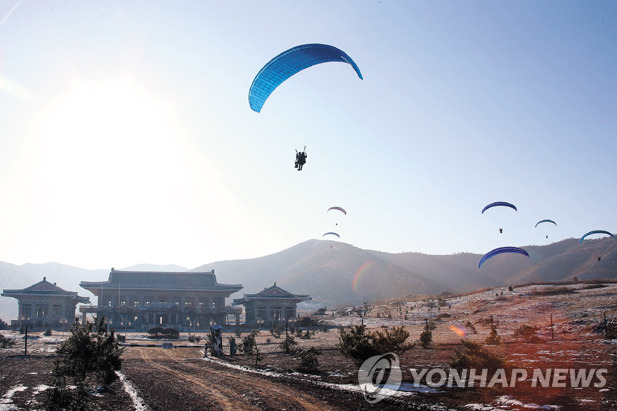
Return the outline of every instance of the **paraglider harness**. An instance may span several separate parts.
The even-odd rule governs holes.
[[[295,168],[299,171],[301,171],[303,166],[306,162],[307,155],[305,151],[307,147],[305,145],[304,150],[304,151],[300,152],[296,149],[296,153]]]

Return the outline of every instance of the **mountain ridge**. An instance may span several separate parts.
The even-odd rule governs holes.
[[[290,292],[311,295],[313,305],[358,305],[368,301],[403,297],[407,295],[435,295],[443,292],[464,293],[484,288],[539,282],[598,279],[617,280],[617,242],[609,238],[584,240],[581,244],[577,239],[567,239],[545,245],[523,246],[530,254],[529,258],[516,254],[503,254],[487,261],[478,269],[481,254],[461,253],[446,255],[432,255],[415,252],[393,253],[363,249],[341,242],[329,240],[308,240],[278,252],[257,258],[217,261],[205,264],[187,271],[215,271],[218,283],[243,284],[243,289],[230,298],[239,298],[245,293],[255,293],[275,283]],[[92,304],[96,303],[96,298],[78,285],[82,281],[100,281],[108,279],[109,269],[88,270],[56,263],[15,265],[0,262],[0,289],[24,288],[39,281],[44,277],[69,291],[77,291],[79,295],[90,297]],[[17,301],[11,298],[0,297],[0,318],[17,318]],[[182,271],[181,266],[140,264],[125,270]]]

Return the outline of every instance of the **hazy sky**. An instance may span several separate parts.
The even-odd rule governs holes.
[[[344,242],[363,248],[391,252],[414,251],[430,254],[484,253],[498,246],[541,244],[581,236],[591,229],[617,230],[615,177],[617,172],[617,3],[610,1],[183,1],[6,1],[0,4],[0,260],[16,264],[53,261],[88,268],[119,268],[139,263],[178,264],[190,268],[218,260],[252,258],[274,253],[329,231],[337,231]],[[342,49],[356,61],[365,79],[361,81],[348,64],[327,63],[302,71],[275,90],[259,114],[249,109],[248,90],[256,74],[272,57],[289,48],[304,43],[325,43]],[[307,147],[308,161],[301,173],[293,168],[295,150]],[[493,201],[513,202],[519,209],[492,209],[481,215],[482,207]],[[325,211],[332,206],[343,206],[349,214]],[[547,217],[559,224],[533,226]]]

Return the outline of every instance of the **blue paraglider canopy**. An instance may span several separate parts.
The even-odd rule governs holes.
[[[517,211],[517,210],[516,206],[508,202],[498,201],[500,202],[495,202],[487,205],[483,208],[482,213],[483,213],[490,208],[498,206],[504,206],[509,207]]]
[[[508,246],[509,247],[503,247],[497,248],[485,254],[480,260],[478,265],[479,269],[483,263],[487,260],[499,254],[506,253],[517,253],[522,254],[529,257],[527,251],[521,248]]]
[[[614,239],[617,240],[617,239],[613,234],[608,231],[604,230],[593,230],[583,235],[579,241],[579,243],[583,243],[582,242],[587,236],[595,234],[604,234],[608,235]]]
[[[557,223],[555,221],[548,219],[544,219],[539,221],[538,221],[535,226],[537,228],[538,225],[542,223],[551,223],[557,226]]]
[[[254,79],[249,91],[249,102],[251,109],[256,112],[260,112],[265,102],[270,95],[279,85],[292,76],[301,71],[314,65],[327,62],[343,62],[351,65],[360,79],[363,79],[360,70],[354,61],[343,51],[333,46],[322,44],[307,44],[294,47],[278,55],[268,62],[258,73]]]

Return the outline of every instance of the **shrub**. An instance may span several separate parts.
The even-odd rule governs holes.
[[[395,327],[391,330],[386,330],[383,334],[381,331],[377,331],[371,334],[372,344],[375,349],[381,354],[392,352],[402,353],[414,347],[416,344],[405,344],[405,342],[409,336],[409,332],[406,331],[403,326]]]
[[[121,356],[122,350],[119,346],[114,330],[109,331],[104,318],[93,323],[88,322],[82,326],[77,320],[71,328],[71,334],[60,346],[56,351],[60,358],[55,361],[52,373],[54,378],[52,389],[48,390],[46,406],[47,410],[86,410],[94,407],[89,400],[89,393],[93,391],[98,387],[108,385],[117,378],[116,370],[121,368]]]
[[[424,330],[421,334],[420,336],[420,340],[421,346],[425,349],[426,349],[431,345],[432,341],[432,331],[435,327],[431,328],[431,325],[427,322]]]
[[[462,351],[457,350],[451,358],[450,361],[450,367],[457,370],[468,369],[488,369],[490,374],[495,372],[495,370],[505,368],[506,364],[504,360],[499,356],[484,348],[480,344],[470,341],[462,340],[463,346],[464,346]]]
[[[153,339],[172,339],[176,340],[179,339],[180,335],[179,331],[174,328],[170,328],[154,327],[147,331],[149,335],[148,338]]]
[[[485,343],[488,345],[499,345],[501,342],[501,338],[498,334],[496,328],[497,327],[493,325],[492,324],[490,333],[488,337],[486,338]]]
[[[536,343],[540,341],[540,340],[535,334],[538,328],[526,325],[521,325],[514,331],[513,336],[515,338],[521,338],[525,340],[530,343]]]
[[[270,331],[272,336],[276,338],[280,338],[283,330],[283,328],[281,324],[276,324],[276,326],[273,326]]]
[[[299,325],[303,327],[310,327],[314,325],[315,325],[315,321],[310,317],[304,317],[299,321]]]
[[[72,377],[79,381],[83,381],[91,377],[99,384],[109,384],[117,378],[115,371],[121,368],[121,357],[122,350],[119,346],[114,330],[109,331],[105,319],[101,317],[101,321],[89,322],[83,325],[76,321],[72,326],[71,334],[60,346],[56,351],[60,358],[54,365],[54,375]]]
[[[465,322],[464,326],[469,332],[473,334],[477,334],[477,331],[474,325],[469,321],[468,321],[466,322]]]
[[[283,342],[280,343],[280,346],[282,350],[283,350],[285,354],[292,354],[295,349],[295,347],[298,343],[295,340],[293,336],[288,335]]]
[[[362,364],[367,359],[380,353],[375,348],[371,343],[369,334],[365,333],[366,329],[364,325],[357,326],[352,326],[348,333],[342,326],[339,330],[339,342],[336,347],[341,351],[341,353],[351,358],[358,365]]]
[[[44,336],[52,336],[52,331],[51,329],[47,329],[44,333]]]
[[[8,338],[1,334],[0,335],[0,348],[7,348],[12,346],[15,345],[15,341],[12,339]]]
[[[243,353],[246,355],[250,356],[254,355],[257,351],[257,347],[256,340],[257,331],[253,330],[250,334],[243,338],[242,343],[238,345],[238,351]]]
[[[300,364],[297,368],[297,371],[305,373],[315,373],[319,371],[318,369],[319,365],[318,361],[317,356],[321,354],[321,351],[313,347],[306,349],[299,349],[295,350],[296,357],[300,359]]]
[[[0,330],[5,330],[9,329],[9,325],[4,321],[1,318],[0,321]]]

